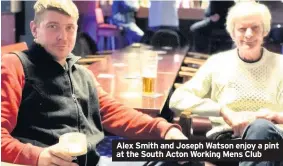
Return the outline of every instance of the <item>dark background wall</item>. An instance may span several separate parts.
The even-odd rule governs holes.
[[[32,21],[34,17],[33,4],[34,6],[35,1],[25,1],[23,6],[24,10],[23,12],[25,17],[23,19],[25,23],[23,24],[25,25],[20,25],[24,32],[24,33],[20,35],[19,39],[20,41],[24,41],[27,42],[28,45],[32,43],[33,39],[33,37],[31,33],[29,25],[30,21]]]
[[[18,9],[12,8],[11,7],[11,2],[9,1],[1,1],[1,23],[2,21],[1,30],[1,34],[5,34],[4,35],[4,37],[7,36],[11,39],[7,39],[3,38],[3,35],[1,40],[4,41],[8,41],[8,45],[10,41],[19,42],[24,41],[28,43],[26,44],[30,44],[33,40],[32,34],[31,34],[29,26],[30,21],[32,20],[34,16],[33,9],[34,1],[27,1],[17,2]],[[15,33],[14,35],[9,33]]]
[[[8,1],[1,1],[1,10],[2,14],[4,12],[10,12],[10,2]]]

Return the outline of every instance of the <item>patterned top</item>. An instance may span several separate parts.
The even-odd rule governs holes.
[[[206,63],[201,67],[193,78],[175,91],[170,100],[170,108],[178,114],[185,110],[190,110],[194,114],[209,116],[219,116],[220,110],[222,106],[226,105],[231,109],[235,111],[257,111],[260,109],[269,109],[273,111],[283,111],[283,55],[273,53],[263,48],[263,56],[259,61],[252,63],[245,62],[240,59],[237,53],[237,49],[224,52],[215,55],[208,59]]]

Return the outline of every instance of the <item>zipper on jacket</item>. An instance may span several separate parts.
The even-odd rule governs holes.
[[[75,95],[74,90],[72,83],[72,81],[69,70],[64,72],[66,73],[65,74],[67,75],[71,90],[71,95],[73,99],[76,106],[77,114],[77,126],[79,133],[80,131],[80,119],[79,108],[77,99]]]

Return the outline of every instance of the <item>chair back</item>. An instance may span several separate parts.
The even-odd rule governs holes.
[[[157,31],[156,31],[152,37],[150,43],[152,46],[157,47],[161,47],[168,46],[174,48],[176,48],[180,46],[180,39],[178,33],[172,30],[166,29],[161,29]]]
[[[15,51],[23,51],[28,49],[28,47],[26,43],[24,42],[20,42],[22,43],[17,43],[9,45],[3,46],[1,48],[1,55],[2,55]]]
[[[95,19],[96,23],[97,24],[101,24],[105,23],[104,18],[103,12],[101,8],[95,8],[95,17],[96,21]]]
[[[149,45],[152,37],[154,35],[154,31],[150,30],[148,30],[144,33],[143,37],[142,37],[140,42],[144,44],[145,44]]]

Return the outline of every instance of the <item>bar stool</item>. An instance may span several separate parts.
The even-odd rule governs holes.
[[[121,30],[117,26],[110,24],[105,23],[103,13],[101,8],[95,8],[95,17],[97,25],[96,32],[97,39],[97,43],[99,43],[100,39],[103,38],[103,49],[105,49],[104,42],[104,40],[105,36],[108,40],[110,37],[111,41],[111,49],[114,50],[115,50],[115,37],[121,36],[120,35]]]

